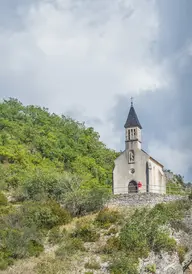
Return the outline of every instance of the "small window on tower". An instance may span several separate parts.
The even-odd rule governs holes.
[[[134,138],[136,138],[136,129],[134,129]]]
[[[132,139],[130,137],[130,130],[128,130],[128,140]]]
[[[129,163],[134,163],[135,159],[134,151],[132,150],[130,150],[129,153]]]

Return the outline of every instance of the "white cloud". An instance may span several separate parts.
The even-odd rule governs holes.
[[[86,1],[76,0],[58,0],[46,1],[42,0],[34,4],[32,2],[24,9],[18,8],[24,28],[14,33],[7,30],[1,33],[0,39],[2,43],[1,50],[3,61],[0,65],[0,76],[4,75],[9,78],[9,82],[14,84],[14,88],[9,86],[10,90],[8,96],[14,96],[27,103],[40,104],[57,113],[64,113],[72,110],[78,120],[88,121],[92,118],[102,119],[102,125],[93,125],[100,133],[102,139],[110,146],[118,146],[118,137],[113,134],[112,125],[108,120],[108,116],[115,102],[115,94],[134,94],[150,88],[159,88],[169,85],[170,77],[166,64],[157,63],[150,51],[152,42],[158,38],[159,20],[154,0],[129,0],[125,1],[109,0]]]

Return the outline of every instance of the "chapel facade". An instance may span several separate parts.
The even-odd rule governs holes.
[[[132,101],[131,106],[126,122],[124,126],[125,130],[125,149],[115,161],[115,165],[113,171],[113,193],[116,194],[139,193],[153,193],[166,194],[166,182],[165,175],[163,169],[163,165],[157,161],[145,152],[142,148],[142,139],[141,135],[142,127],[140,123],[136,113]]]

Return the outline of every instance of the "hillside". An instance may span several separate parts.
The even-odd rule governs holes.
[[[178,270],[184,269],[181,264],[185,260],[185,256],[192,248],[190,241],[186,241],[192,234],[191,197],[185,193],[173,202],[160,203],[152,205],[150,201],[140,207],[128,206],[122,207],[117,204],[110,206],[113,162],[119,153],[107,148],[99,139],[99,134],[95,132],[93,128],[88,128],[83,124],[67,117],[49,113],[47,109],[33,106],[23,106],[17,99],[9,99],[0,103],[0,245],[0,272],[7,274],[39,274],[80,273],[84,274],[103,273],[119,274],[156,273],[162,273],[162,265],[174,261]],[[172,181],[171,190],[175,185]],[[141,203],[142,197],[137,196]],[[184,272],[173,272],[179,274]],[[151,199],[150,194],[147,199]],[[145,205],[150,203],[150,207]],[[162,256],[161,261],[158,256]]]
[[[104,186],[111,185],[113,161],[117,157],[117,153],[107,148],[99,139],[99,135],[92,127],[86,128],[84,124],[62,115],[61,117],[53,113],[51,115],[47,109],[33,106],[23,106],[17,99],[9,99],[0,103],[0,150],[1,172],[4,176],[1,179],[1,187],[4,183],[5,188],[15,188],[22,184],[28,178],[34,176],[37,172],[45,173],[49,172],[49,174],[67,172],[77,176],[84,184]]]
[[[25,258],[39,255],[44,249],[44,237],[48,232],[52,228],[62,224],[69,223],[74,216],[80,216],[96,210],[100,209],[109,197],[111,193],[112,173],[114,159],[118,156],[116,152],[109,149],[99,140],[99,134],[92,128],[86,128],[84,124],[67,117],[49,113],[47,109],[34,106],[25,106],[17,100],[11,98],[0,103],[0,213],[1,217],[0,224],[0,269],[5,268],[19,258]]]

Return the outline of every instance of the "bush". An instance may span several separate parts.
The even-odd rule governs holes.
[[[90,224],[79,222],[76,223],[76,228],[74,232],[72,234],[73,237],[80,238],[85,242],[94,242],[98,240],[100,236],[96,231],[92,225]]]
[[[139,210],[137,209],[130,219],[123,228],[120,233],[120,239],[122,250],[124,250],[129,254],[134,254],[135,258],[140,258],[148,256],[149,251],[152,250],[155,252],[159,252],[162,250],[170,252],[176,250],[176,243],[175,239],[171,238],[168,232],[162,229],[162,227],[170,223],[172,223],[182,219],[185,213],[190,207],[188,201],[179,201],[166,204],[157,204],[154,208],[150,209],[144,208],[146,209]]]
[[[184,261],[184,257],[185,255],[188,251],[188,247],[182,245],[178,245],[177,247],[177,251],[179,258],[180,263],[182,263]]]
[[[47,274],[64,273],[71,273],[70,265],[70,261],[57,258],[56,259],[50,258],[43,259],[41,259],[39,263],[38,263],[34,269],[35,272],[33,273],[43,274]]]
[[[105,208],[99,212],[95,220],[96,224],[97,224],[101,227],[103,228],[107,228],[111,226],[111,224],[117,223],[121,218],[121,216],[119,212],[114,210],[110,210],[109,208]]]
[[[90,262],[85,263],[84,267],[88,269],[92,269],[97,270],[101,268],[100,264],[95,260],[91,259],[93,260],[88,261]]]
[[[50,171],[46,170],[37,169],[30,177],[28,177],[24,184],[23,184],[19,190],[18,196],[22,197],[26,200],[40,201],[50,199],[57,200],[55,201],[61,202],[64,193],[68,192],[70,188],[69,189],[69,185],[72,185],[78,178],[75,176],[70,174],[64,173],[60,174],[54,169]]]
[[[156,273],[156,265],[154,264],[150,265],[150,264],[146,266],[145,269],[146,272],[154,274]]]
[[[30,202],[24,203],[24,204],[21,209],[21,213],[23,216],[23,222],[25,226],[29,227],[33,224],[34,225],[39,229],[50,229],[54,227],[55,226],[68,223],[71,219],[70,214],[57,203],[54,201],[50,201],[46,202],[42,202],[44,203],[36,202]]]
[[[124,253],[117,253],[116,256],[113,257],[112,263],[110,266],[110,273],[115,274],[138,274],[138,265],[139,261],[134,258],[130,256],[128,256]]]
[[[106,254],[113,254],[113,253],[118,251],[121,250],[121,243],[119,237],[114,237],[116,236],[109,238],[106,243],[104,247],[103,248],[103,252]]]
[[[28,243],[27,249],[28,251],[29,256],[33,256],[37,257],[41,254],[40,253],[44,251],[44,249],[43,245],[34,240],[30,240]]]
[[[65,228],[64,228],[61,232],[59,227],[58,227],[53,227],[49,232],[48,236],[48,240],[50,244],[58,244],[67,234],[67,232]]]
[[[1,192],[0,193],[0,206],[7,206],[8,205],[8,201],[5,195]]]
[[[85,251],[85,249],[84,244],[82,240],[78,238],[66,238],[64,243],[58,248],[56,252],[55,251],[56,256],[61,258],[70,256],[76,253],[78,249],[80,251]]]
[[[0,262],[1,268],[5,268],[6,267],[11,263],[13,262],[13,259],[20,259],[32,256],[38,256],[44,249],[42,244],[38,240],[37,236],[34,231],[35,230],[25,229],[17,229],[5,228],[1,230],[0,231],[0,240],[1,244],[0,249]]]
[[[110,194],[109,189],[103,188],[95,188],[97,187],[90,189],[86,188],[80,189],[82,188],[75,189],[74,191],[68,192],[64,195],[63,200],[63,202],[67,210],[74,216],[81,216],[85,215],[90,212],[94,212],[99,210],[103,208],[107,201],[110,197]]]
[[[11,205],[7,205],[9,206],[0,206],[0,216],[5,216],[11,213],[14,213],[15,210],[13,206]]]
[[[188,196],[188,199],[191,200],[192,200],[192,190]]]
[[[11,258],[10,257],[8,252],[4,251],[0,251],[0,270],[5,270],[7,267],[13,263],[13,259]]]

